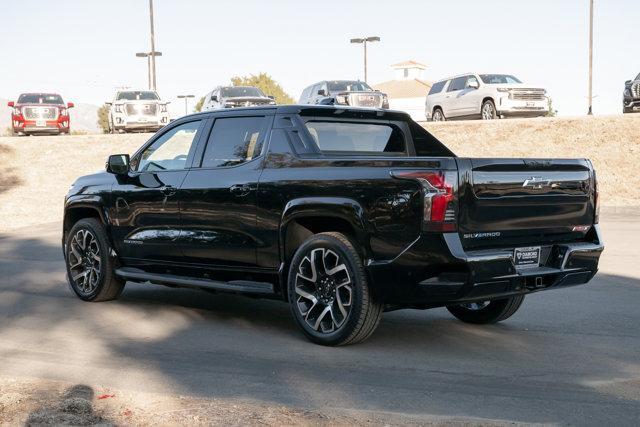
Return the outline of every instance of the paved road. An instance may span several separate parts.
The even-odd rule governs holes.
[[[307,343],[292,324],[286,304],[130,283],[118,301],[106,303],[84,303],[72,296],[65,283],[59,243],[59,224],[49,224],[0,236],[0,377],[32,377],[95,384],[134,391],[187,394],[200,397],[248,399],[315,409],[327,407],[521,421],[589,425],[639,425],[640,419],[640,266],[637,244],[640,239],[640,220],[609,219],[603,225],[607,248],[597,280],[586,286],[529,296],[520,311],[509,321],[493,326],[471,326],[457,321],[444,310],[387,312],[376,334],[364,344],[342,348],[325,348]]]

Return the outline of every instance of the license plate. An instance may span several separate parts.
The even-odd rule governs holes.
[[[46,120],[36,120],[36,126],[39,127],[46,127]]]
[[[535,102],[528,101],[530,102],[526,102],[526,107],[531,108],[535,107]]]
[[[518,248],[514,249],[514,253],[513,257],[515,266],[518,268],[525,268],[538,267],[540,262],[540,247],[526,247],[524,248]]]

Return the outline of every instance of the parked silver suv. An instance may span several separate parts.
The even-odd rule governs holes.
[[[484,120],[507,117],[534,117],[547,115],[549,110],[549,99],[544,88],[532,87],[523,83],[514,76],[505,74],[482,74],[468,73],[439,81],[434,83],[426,98],[425,113],[427,120],[440,121],[451,119],[473,119],[480,118]]]

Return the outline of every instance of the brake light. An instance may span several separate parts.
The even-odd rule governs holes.
[[[457,205],[456,201],[457,183],[457,171],[391,171],[392,176],[399,179],[405,179],[418,181],[421,184],[424,201],[423,218],[423,229],[430,231],[455,231],[457,228]]]
[[[600,208],[599,191],[597,181],[596,173],[595,170],[593,174],[594,186],[594,212],[595,210],[594,217],[594,224],[598,224],[599,222]]]

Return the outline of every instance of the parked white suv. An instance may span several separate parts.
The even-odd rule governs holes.
[[[112,102],[106,102],[110,109],[108,120],[110,133],[131,132],[135,131],[140,132],[146,131],[154,132],[169,123],[170,119],[167,107],[168,102],[162,101],[156,91],[142,90],[124,90],[116,92]]]
[[[440,121],[451,119],[469,119],[480,118],[486,120],[507,117],[534,117],[547,115],[549,108],[549,101],[544,88],[534,87],[524,84],[514,76],[503,74],[480,74],[468,73],[439,81],[434,83],[426,98],[425,113],[427,120]]]

